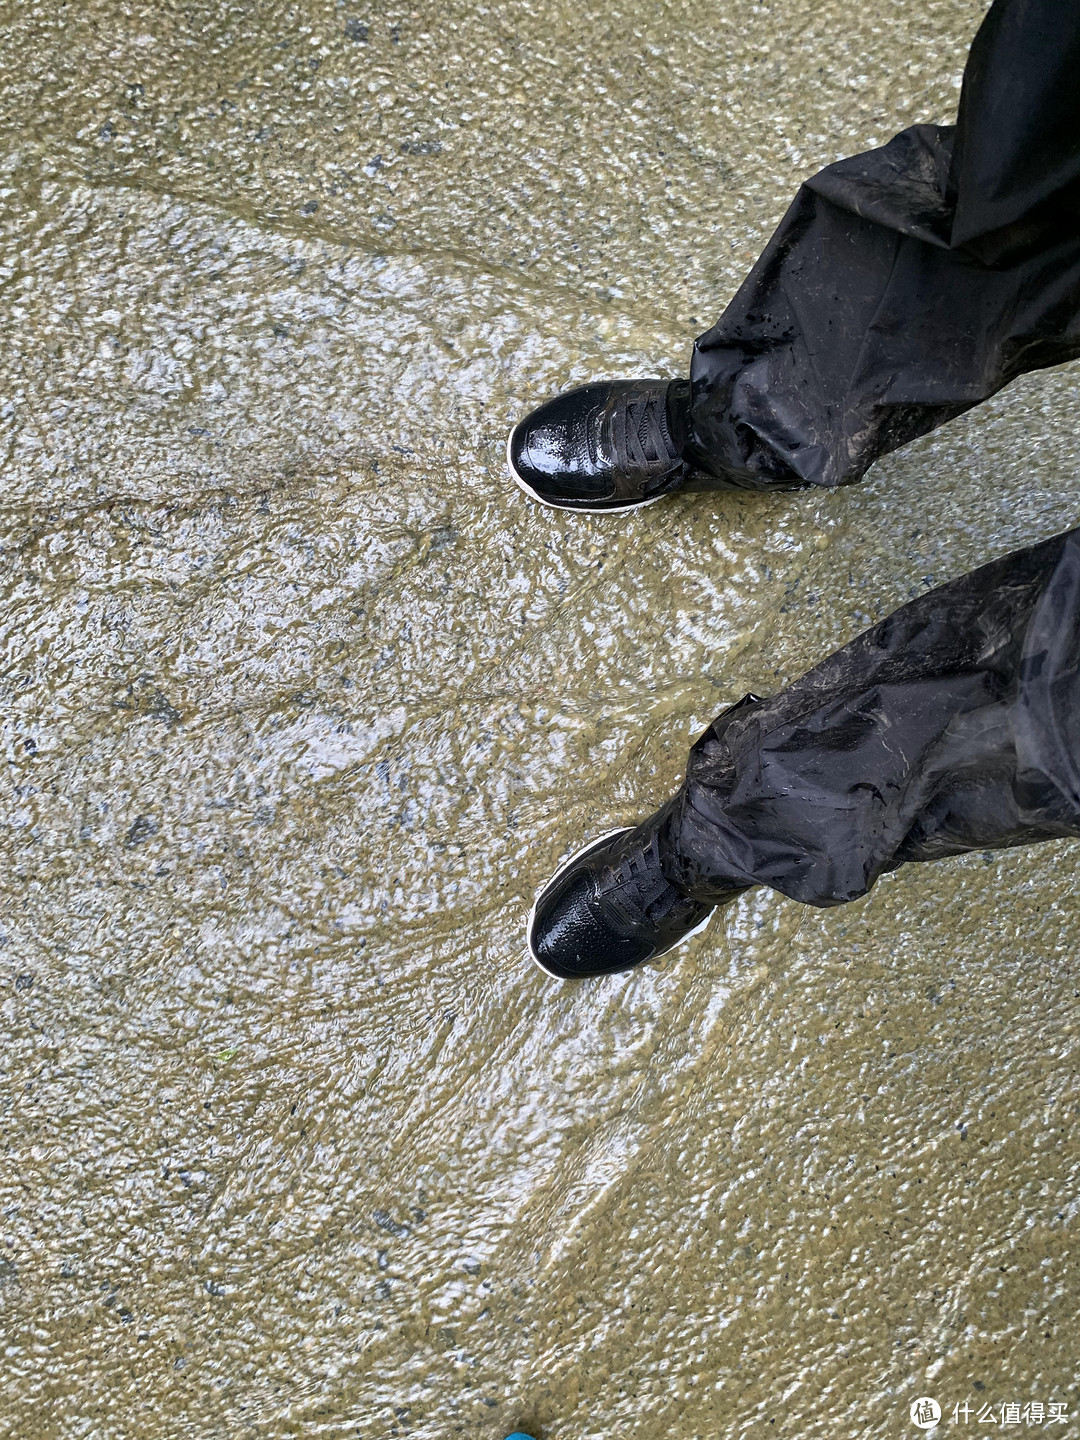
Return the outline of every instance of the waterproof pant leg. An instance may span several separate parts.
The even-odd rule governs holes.
[[[1080,5],[1070,0],[995,0],[971,48],[956,127],[914,126],[883,147],[832,165],[803,185],[773,239],[717,324],[697,341],[692,362],[691,435],[687,455],[722,487],[790,488],[810,483],[829,487],[858,481],[875,459],[984,400],[1020,374],[1080,356]]]
[[[798,901],[828,907],[866,894],[881,874],[908,862],[1080,834],[1080,529],[1007,556],[914,600],[834,654],[773,699],[749,697],[718,718],[691,751],[684,785],[670,804],[661,834],[661,861],[669,881],[703,902],[728,897],[733,883],[767,885]]]

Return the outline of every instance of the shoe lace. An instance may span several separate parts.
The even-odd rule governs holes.
[[[650,470],[661,467],[666,469],[681,458],[668,431],[666,412],[666,390],[654,389],[651,393],[629,396],[612,416],[612,438],[617,461],[623,469]]]
[[[644,918],[652,923],[666,916],[682,898],[666,879],[661,868],[657,836],[653,835],[648,843],[625,853],[616,865],[609,867],[599,887],[600,895],[610,903],[614,903],[632,925]]]

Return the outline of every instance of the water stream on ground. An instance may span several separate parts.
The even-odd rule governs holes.
[[[1076,1417],[1080,919],[1075,843],[907,868],[852,907],[822,913],[755,891],[679,953],[629,976],[567,987],[524,961],[522,925],[535,886],[589,834],[647,813],[677,785],[689,742],[715,712],[749,688],[767,694],[913,594],[1080,518],[1076,368],[1037,375],[878,467],[845,494],[677,498],[627,517],[568,517],[532,506],[504,477],[503,444],[510,420],[558,389],[596,376],[685,373],[690,343],[731,296],[803,177],[918,120],[949,120],[980,5],[968,0],[877,3],[450,0],[398,8],[354,0],[26,0],[0,10],[0,462],[0,609],[5,781],[0,817],[0,1306],[3,1340],[0,1435],[16,1440],[268,1440],[285,1436],[496,1440],[517,1426],[549,1440],[908,1436],[910,1402],[1066,1402]]]

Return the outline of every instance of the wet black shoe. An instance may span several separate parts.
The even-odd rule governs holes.
[[[690,386],[687,380],[646,379],[595,383],[566,392],[533,411],[512,430],[506,446],[510,475],[528,495],[549,506],[591,513],[615,513],[650,504],[681,486],[692,473],[682,454],[688,430]]]
[[[668,810],[666,806],[636,828],[619,829],[596,839],[565,862],[538,895],[529,918],[527,934],[530,955],[540,968],[557,978],[574,979],[625,971],[663,954],[702,929],[716,906],[690,899],[674,888],[664,876],[660,863],[659,834]]]

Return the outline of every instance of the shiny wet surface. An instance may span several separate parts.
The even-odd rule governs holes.
[[[620,518],[562,516],[530,504],[504,475],[508,423],[559,387],[613,374],[683,374],[690,341],[732,292],[802,176],[915,120],[947,120],[979,5],[626,6],[169,4],[9,5],[2,18],[3,711],[7,766],[0,849],[3,1058],[0,1276],[5,1345],[0,1434],[22,1437],[303,1436],[649,1437],[907,1435],[911,1399],[1068,1402],[1076,1431],[1080,904],[1073,843],[906,869],[854,906],[822,914],[752,892],[677,955],[627,977],[560,987],[525,960],[521,930],[534,889],[583,838],[649,813],[676,785],[689,741],[715,711],[750,688],[765,694],[911,595],[996,554],[1077,523],[1076,367],[1034,377],[876,469],[846,494],[677,498]]]

